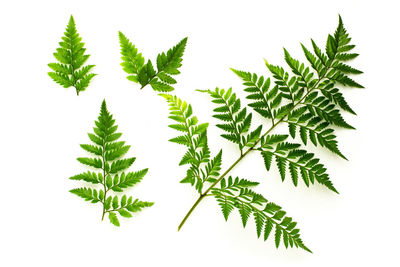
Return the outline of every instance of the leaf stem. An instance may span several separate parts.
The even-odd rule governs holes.
[[[107,197],[106,199],[107,194],[106,181],[106,176],[105,163],[106,165],[105,156],[105,143],[103,140],[103,150],[102,154],[103,166],[103,177],[104,195],[104,201],[102,202],[103,206],[102,219],[103,222],[105,214],[107,211],[105,209],[105,204]]]
[[[205,196],[206,195],[200,195],[196,202],[194,204],[183,219],[181,223],[180,223],[178,227],[178,231],[180,231],[181,227],[185,224],[186,221],[189,217],[193,211]]]

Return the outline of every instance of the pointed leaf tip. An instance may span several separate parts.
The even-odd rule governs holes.
[[[71,14],[69,21],[69,25],[74,26],[75,26],[75,23],[73,15]]]

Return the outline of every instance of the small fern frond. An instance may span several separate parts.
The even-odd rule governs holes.
[[[64,87],[64,88],[75,87],[77,95],[88,87],[91,80],[97,74],[90,73],[94,66],[95,65],[90,65],[82,66],[86,62],[90,55],[85,54],[86,48],[84,48],[84,44],[76,29],[75,22],[72,14],[61,42],[59,43],[60,47],[53,55],[59,63],[49,63],[48,66],[53,70],[47,74],[57,83]]]
[[[263,75],[259,77],[253,73],[240,71],[235,69],[230,69],[243,80],[243,85],[247,87],[243,90],[248,93],[247,98],[252,102],[248,105],[251,107],[258,113],[262,116],[266,118],[271,120],[274,125],[275,121],[274,113],[276,115],[276,109],[280,104],[282,100],[282,95],[279,91],[277,86],[271,88],[270,86],[271,82],[270,78],[265,79]]]
[[[275,84],[277,85],[282,97],[289,100],[291,103],[293,105],[303,97],[305,93],[305,89],[304,85],[298,77],[294,76],[290,76],[288,72],[287,72],[281,67],[272,65],[265,61],[267,67],[273,75],[275,79]]]
[[[291,143],[285,142],[288,136],[286,135],[279,135],[267,136],[261,140],[261,146],[259,149],[263,158],[267,170],[270,170],[271,164],[274,156],[282,181],[284,181],[287,173],[287,169],[289,169],[289,173],[292,179],[293,184],[297,186],[300,176],[307,187],[316,181],[316,182],[325,186],[329,189],[337,193],[338,192],[330,180],[327,170],[318,158],[314,157],[314,153],[309,153],[305,150],[300,148],[300,144]]]
[[[283,121],[288,124],[290,136],[295,139],[297,130],[304,145],[307,145],[308,138],[315,147],[318,144],[345,159],[347,158],[340,152],[338,147],[338,143],[333,129],[329,127],[329,123],[325,121],[319,116],[315,116],[307,109],[309,108],[303,106],[294,110],[288,114],[287,119]]]
[[[261,130],[251,133],[251,137],[245,137],[250,128],[251,124],[252,117],[252,113],[247,113],[246,107],[241,109],[241,102],[234,92],[232,94],[232,88],[226,90],[217,88],[213,91],[209,90],[198,90],[201,92],[206,92],[213,98],[212,102],[219,105],[219,106],[213,110],[216,114],[212,116],[224,122],[220,124],[215,125],[227,133],[220,135],[224,138],[234,143],[238,144],[241,153],[243,149],[249,143],[253,142],[257,135]],[[249,138],[254,140],[248,140]]]
[[[148,171],[148,168],[135,172],[124,173],[134,162],[136,158],[123,158],[130,148],[124,141],[117,141],[122,134],[116,132],[118,127],[115,123],[113,117],[108,110],[104,99],[101,106],[100,114],[93,128],[94,133],[88,134],[93,144],[86,144],[80,145],[83,149],[93,155],[93,157],[84,157],[78,158],[78,162],[99,170],[101,172],[86,172],[70,177],[71,180],[77,180],[93,184],[100,184],[102,188],[99,190],[95,188],[83,187],[70,190],[70,192],[93,203],[101,202],[103,206],[102,220],[108,212],[110,222],[116,226],[120,225],[117,214],[123,217],[132,217],[131,213],[139,211],[143,208],[152,206],[153,202],[144,202],[122,195],[120,202],[117,195],[111,196],[109,191],[121,192],[125,189],[133,186],[141,181]]]
[[[181,180],[181,183],[190,183],[201,194],[204,182],[212,182],[220,167],[222,150],[214,159],[210,161],[210,153],[207,142],[207,133],[208,123],[199,124],[196,116],[193,116],[193,113],[191,105],[174,96],[166,94],[161,94],[166,99],[170,109],[170,117],[175,123],[168,126],[184,134],[168,140],[185,146],[188,148],[180,163],[180,165],[190,164],[186,177]],[[205,170],[201,170],[203,165],[205,165]]]
[[[234,209],[238,210],[242,220],[243,228],[247,225],[248,219],[253,215],[256,226],[257,237],[259,237],[263,234],[264,241],[266,241],[275,227],[274,241],[277,248],[278,248],[282,242],[286,248],[291,247],[299,247],[311,253],[311,250],[304,245],[299,233],[299,229],[295,228],[297,224],[291,217],[287,217],[285,211],[283,211],[281,207],[271,202],[270,202],[261,195],[253,191],[248,187],[256,186],[258,183],[237,178],[234,180],[230,176],[227,182],[225,179],[221,180],[221,188],[213,188],[212,193],[221,207],[225,220],[227,220],[230,214]]]
[[[168,92],[174,90],[172,85],[178,83],[172,76],[180,74],[179,68],[182,66],[182,58],[187,42],[187,37],[183,39],[176,45],[165,53],[163,52],[158,54],[156,64],[157,62],[157,72],[154,68],[150,59],[145,64],[145,60],[141,53],[138,53],[137,49],[123,33],[119,31],[119,37],[121,49],[122,61],[121,65],[126,73],[128,73],[127,79],[133,82],[140,84],[142,88],[149,84],[155,91],[164,92]]]
[[[334,83],[327,81],[328,82],[324,82],[319,86],[321,94],[323,95],[332,103],[343,110],[348,112],[354,115],[357,115],[353,109],[351,108],[338,88],[336,88]]]
[[[202,171],[202,180],[211,183],[215,182],[218,177],[219,177],[222,163],[222,150],[220,150],[220,151],[212,160],[208,161],[206,166],[205,167],[205,171]]]
[[[329,123],[343,128],[350,129],[356,129],[345,121],[341,114],[339,109],[337,109],[335,105],[327,98],[323,95],[318,93],[317,91],[313,91],[302,101],[299,104],[307,107],[309,112],[315,116],[317,116]]]

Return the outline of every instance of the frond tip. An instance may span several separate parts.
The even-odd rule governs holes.
[[[53,55],[59,63],[49,63],[48,66],[53,70],[47,74],[57,83],[64,87],[64,88],[75,87],[77,95],[88,87],[91,80],[97,74],[91,73],[91,71],[95,65],[88,65],[84,66],[84,64],[88,59],[90,55],[85,55],[86,47],[85,49],[81,38],[77,32],[73,16],[72,14],[61,42],[59,44],[60,46]]]
[[[149,169],[144,169],[134,172],[125,172],[133,163],[136,158],[123,158],[130,148],[124,141],[118,141],[122,134],[116,132],[118,127],[115,123],[113,115],[109,113],[105,100],[103,100],[100,110],[100,114],[93,128],[94,133],[89,133],[88,135],[93,144],[82,144],[81,147],[87,152],[93,155],[93,157],[82,157],[77,159],[80,163],[99,170],[99,172],[86,172],[70,177],[71,180],[78,180],[92,184],[99,184],[103,188],[99,190],[95,188],[85,187],[70,190],[70,192],[92,203],[102,203],[103,207],[103,212],[102,219],[108,213],[109,221],[116,226],[120,226],[117,214],[123,217],[132,217],[132,213],[137,212],[146,207],[152,206],[154,202],[144,202],[122,195],[121,200],[117,195],[111,196],[111,191],[118,192],[122,192],[127,188],[131,187],[140,182],[147,173]]]

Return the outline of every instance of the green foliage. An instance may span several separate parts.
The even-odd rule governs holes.
[[[188,150],[181,161],[179,165],[190,164],[187,175],[181,182],[193,184],[200,195],[200,200],[206,196],[214,196],[221,207],[224,218],[227,220],[230,214],[234,209],[238,209],[242,219],[243,226],[245,227],[251,215],[253,216],[256,224],[258,238],[264,230],[264,240],[267,240],[269,235],[273,228],[275,228],[275,243],[277,248],[282,238],[285,248],[296,246],[311,252],[304,244],[300,237],[299,230],[295,229],[296,223],[289,217],[284,217],[285,213],[280,207],[268,201],[261,195],[249,189],[258,185],[259,183],[240,178],[224,177],[226,173],[220,175],[222,160],[222,150],[212,159],[210,159],[210,152],[207,143],[206,133],[208,124],[198,124],[197,118],[193,115],[193,111],[191,105],[174,96],[164,94],[162,95],[167,101],[170,108],[170,114],[169,118],[173,120],[175,124],[168,125],[172,128],[184,134],[169,140],[171,141],[186,146]],[[232,96],[231,92],[219,91],[218,88],[215,92],[207,91],[218,100],[217,103],[229,106],[235,105],[236,99],[230,100]],[[234,108],[233,114],[239,113],[240,103],[238,107]],[[203,190],[206,182],[211,183],[207,190]],[[260,137],[261,127],[254,136]],[[226,101],[222,102],[220,96]],[[218,183],[219,188],[215,187]],[[255,141],[253,145],[259,142]]]
[[[176,75],[180,73],[179,69],[181,66],[182,58],[187,42],[187,38],[182,39],[177,45],[170,49],[165,53],[163,52],[158,54],[156,62],[157,71],[154,69],[153,64],[149,59],[145,64],[145,60],[141,53],[138,53],[138,50],[122,32],[119,32],[119,37],[121,49],[122,61],[121,65],[126,73],[128,73],[127,79],[133,82],[138,83],[142,86],[142,88],[149,84],[155,91],[164,92],[168,92],[174,90],[172,85],[178,83],[172,76]]]
[[[238,75],[243,81],[246,88],[244,89],[248,94],[246,98],[252,101],[249,105],[251,107],[258,113],[262,116],[268,119],[271,119],[273,123],[277,112],[277,108],[280,104],[282,100],[282,95],[279,90],[277,85],[271,89],[271,82],[270,78],[265,79],[264,76],[260,76],[259,78],[257,74],[252,74],[249,72],[245,72],[233,69],[231,69],[234,73]]]
[[[247,109],[245,108],[241,109],[241,102],[234,92],[233,94],[231,88],[226,91],[222,89],[217,88],[213,91],[209,90],[199,90],[202,92],[206,92],[213,98],[212,102],[219,105],[214,111],[216,114],[212,116],[224,122],[220,124],[215,125],[227,133],[220,136],[238,145],[241,152],[245,146],[251,146],[259,138],[262,128],[261,126],[249,134],[247,134],[251,126],[252,115],[251,113],[247,114]]]
[[[208,123],[199,124],[196,116],[193,116],[191,105],[174,96],[165,94],[161,95],[167,100],[170,108],[170,114],[169,118],[173,120],[174,124],[169,125],[169,127],[178,131],[183,134],[169,140],[170,141],[187,147],[187,151],[184,155],[179,164],[180,165],[190,165],[185,177],[181,181],[181,183],[188,183],[195,186],[196,190],[201,194],[205,182],[213,183],[219,175],[222,158],[222,150],[212,159],[210,159],[210,153],[207,142],[207,133]]]
[[[134,162],[136,158],[123,158],[130,148],[124,141],[116,141],[121,137],[121,133],[116,132],[118,127],[115,123],[115,121],[107,109],[105,100],[103,101],[98,119],[95,123],[94,134],[88,134],[93,144],[82,144],[81,148],[93,155],[93,157],[82,157],[78,158],[79,162],[95,169],[99,169],[99,172],[93,172],[89,171],[70,177],[71,180],[77,180],[92,184],[100,184],[101,189],[86,187],[78,188],[70,190],[70,192],[92,203],[100,202],[103,206],[102,220],[108,212],[110,222],[116,226],[120,225],[117,214],[123,217],[132,217],[132,213],[142,210],[143,208],[152,206],[154,202],[144,202],[124,194],[111,196],[111,191],[118,192],[122,192],[127,188],[131,187],[140,182],[149,169],[140,170],[136,172],[125,172]]]
[[[91,73],[91,71],[95,65],[88,65],[84,66],[84,64],[88,59],[90,55],[85,54],[86,49],[82,40],[77,31],[72,14],[61,42],[59,44],[60,46],[53,55],[59,63],[49,63],[48,66],[53,70],[47,74],[57,83],[64,87],[64,88],[75,87],[77,95],[88,87],[91,80],[96,74]]]
[[[220,188],[214,188],[211,190],[220,206],[226,221],[234,209],[238,210],[242,220],[243,228],[247,225],[248,220],[252,215],[256,225],[257,237],[259,237],[263,234],[264,241],[266,241],[275,227],[274,241],[277,249],[281,243],[281,239],[286,248],[295,246],[302,248],[311,253],[311,250],[305,246],[300,237],[299,229],[295,228],[297,224],[291,217],[287,217],[285,211],[283,211],[281,207],[269,201],[259,194],[248,188],[259,184],[257,183],[237,178],[234,180],[230,176],[227,181],[223,177]]]
[[[300,176],[307,187],[315,181],[325,186],[334,192],[338,193],[330,180],[325,168],[318,158],[315,158],[313,153],[308,153],[305,149],[300,149],[301,145],[299,144],[284,142],[288,136],[286,135],[275,135],[271,136],[267,135],[266,137],[261,139],[261,145],[259,149],[263,157],[266,168],[270,170],[272,160],[275,156],[277,166],[281,176],[282,181],[284,181],[287,173],[287,169],[288,167],[293,184],[297,187],[299,176]],[[277,138],[280,142],[276,142]]]
[[[355,46],[350,44],[350,38],[345,29],[341,17],[334,35],[328,35],[325,52],[321,50],[312,39],[312,51],[302,45],[304,54],[310,66],[297,60],[284,48],[284,56],[290,70],[286,71],[283,67],[273,65],[265,61],[272,78],[254,73],[232,69],[234,73],[242,79],[249,106],[266,120],[269,127],[263,131],[264,125],[260,125],[252,130],[251,122],[253,115],[231,89],[199,90],[208,93],[216,106],[213,116],[223,122],[215,126],[223,130],[222,137],[238,145],[240,150],[240,156],[223,172],[221,171],[222,149],[214,159],[210,160],[210,151],[207,145],[206,129],[200,132],[195,131],[198,126],[197,118],[192,116],[192,106],[174,96],[164,95],[170,106],[170,118],[179,124],[169,125],[184,134],[169,140],[186,146],[189,150],[184,156],[180,164],[190,164],[188,175],[183,181],[188,181],[195,186],[200,195],[179,226],[179,230],[202,199],[208,196],[214,196],[221,207],[222,213],[226,221],[234,209],[238,210],[245,228],[250,217],[254,218],[258,238],[263,234],[265,241],[273,233],[276,247],[283,243],[285,247],[298,247],[311,252],[304,244],[296,227],[297,223],[283,211],[281,207],[269,201],[262,195],[255,192],[251,187],[256,187],[259,183],[228,176],[232,169],[253,151],[259,152],[268,171],[273,163],[277,166],[282,182],[289,176],[294,186],[303,183],[308,187],[318,183],[332,191],[338,193],[330,178],[326,168],[314,154],[307,151],[303,145],[311,144],[323,147],[345,159],[339,148],[335,130],[338,127],[354,129],[343,117],[341,112],[346,111],[355,115],[354,111],[345,99],[338,84],[359,88],[363,87],[347,75],[352,74],[360,74],[360,72],[346,62],[359,56],[351,51]],[[279,124],[288,124],[288,134],[272,134]],[[299,138],[302,144],[288,141],[289,135],[293,138]],[[201,169],[201,164],[205,166],[205,170]],[[204,178],[212,175],[212,179]],[[206,182],[212,183],[206,187]]]
[[[248,94],[247,98],[252,102],[248,105],[264,117],[271,120],[273,126],[282,122],[287,123],[291,138],[299,136],[303,144],[307,144],[309,139],[314,146],[319,145],[346,159],[339,148],[335,132],[336,127],[355,129],[342,117],[341,110],[356,114],[345,99],[339,88],[335,87],[339,84],[359,88],[363,87],[350,78],[347,74],[358,74],[362,72],[344,63],[357,57],[357,53],[349,53],[355,46],[350,44],[351,39],[344,27],[341,17],[339,17],[339,25],[333,35],[328,35],[325,54],[312,39],[312,47],[311,51],[301,44],[306,59],[311,64],[309,66],[292,57],[288,51],[284,48],[284,57],[292,73],[285,71],[283,67],[271,65],[266,60],[266,66],[273,76],[275,85],[271,86],[271,81],[259,75],[232,69],[243,81],[246,88],[244,89]]]

